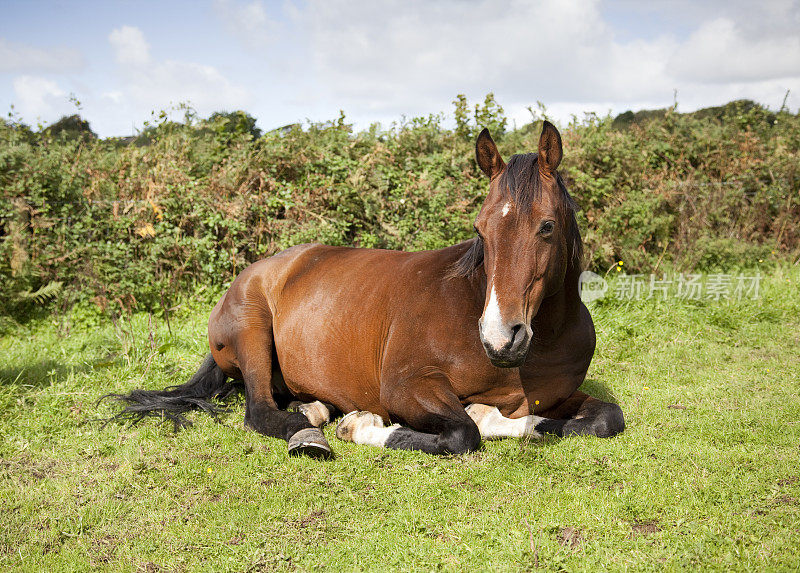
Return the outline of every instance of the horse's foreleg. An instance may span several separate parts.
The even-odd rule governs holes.
[[[340,439],[358,444],[394,449],[415,450],[436,455],[459,454],[477,450],[480,444],[480,434],[473,423],[457,421],[435,420],[436,425],[429,433],[396,424],[386,426],[381,416],[365,411],[353,411],[344,416],[337,426],[336,436]]]
[[[386,426],[382,417],[367,411],[352,411],[345,415],[337,424],[336,433],[337,438],[359,444],[380,447],[385,447],[388,440],[396,430],[402,427],[398,424]]]
[[[576,392],[560,405],[542,413],[546,420],[538,426],[546,432],[561,436],[582,435],[592,435],[600,437],[611,437],[623,431],[625,427],[624,417],[621,408],[617,404],[600,400],[580,391]]]
[[[610,437],[624,430],[624,419],[619,405],[598,400],[581,392],[576,392],[572,397],[557,407],[544,412],[542,416],[532,415],[512,419],[504,417],[496,407],[480,404],[471,404],[465,410],[478,426],[483,439],[492,439],[510,437],[530,437],[537,438],[547,433],[559,436],[582,435],[594,435],[600,437]]]
[[[417,450],[436,455],[458,454],[476,450],[480,444],[480,434],[476,425],[464,410],[446,378],[442,376],[431,376],[423,379],[413,379],[383,387],[381,393],[382,404],[392,415],[406,422],[411,427],[406,427],[396,424],[386,427],[380,416],[367,412],[351,412],[340,421],[336,431],[338,438],[357,443],[394,449]]]
[[[531,437],[538,438],[542,436],[544,431],[540,426],[547,419],[534,415],[511,419],[503,416],[497,407],[481,404],[471,404],[464,409],[478,427],[483,439],[494,439],[512,437]]]
[[[290,455],[306,454],[313,457],[330,458],[333,453],[322,432],[309,419],[305,414],[299,411],[292,412],[279,410],[273,396],[272,381],[272,350],[271,329],[260,329],[240,334],[236,344],[236,354],[245,385],[246,401],[245,423],[258,432],[268,436],[287,440]]]

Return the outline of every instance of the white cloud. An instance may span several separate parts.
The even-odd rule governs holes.
[[[246,89],[229,81],[215,67],[192,63],[167,60],[146,69],[130,69],[126,71],[130,84],[127,91],[137,102],[153,109],[167,106],[172,103],[189,102],[202,112],[245,107],[249,100],[249,95]]]
[[[279,30],[278,25],[269,18],[264,4],[259,0],[255,0],[251,2],[242,4],[233,0],[214,0],[214,9],[221,19],[230,34],[249,48],[260,50],[268,46],[274,39]]]
[[[0,37],[0,73],[9,72],[37,73],[42,72],[70,72],[82,69],[84,64],[82,56],[78,50],[67,48],[41,48],[8,42]]]
[[[318,102],[327,100],[362,117],[380,118],[449,109],[450,100],[461,91],[474,100],[493,90],[506,109],[520,110],[540,99],[554,109],[621,111],[629,107],[671,105],[675,88],[683,108],[724,103],[725,98],[748,97],[771,103],[800,82],[800,27],[786,24],[800,22],[797,0],[768,3],[755,17],[751,7],[730,9],[731,19],[713,19],[708,14],[725,12],[727,4],[695,14],[694,32],[684,38],[668,33],[644,39],[620,41],[596,0],[477,1],[443,0],[435,2],[416,0],[383,2],[339,0],[310,0],[287,11],[295,29],[306,35],[308,74],[316,78]],[[673,17],[680,11],[665,3],[658,8]],[[517,112],[523,121],[528,113]]]
[[[16,108],[19,113],[30,121],[35,118],[48,120],[59,115],[72,113],[71,105],[67,98],[67,94],[54,81],[40,77],[26,75],[14,78],[13,87],[16,99]]]
[[[800,75],[800,32],[793,36],[757,35],[753,38],[746,36],[733,21],[727,18],[719,18],[704,24],[690,36],[688,40],[676,50],[670,59],[668,69],[675,77],[704,83],[755,82]]]
[[[107,92],[101,93],[101,97],[113,103],[118,104],[124,101],[124,94],[120,91],[111,91]]]
[[[245,108],[250,101],[249,92],[243,87],[230,81],[215,67],[196,63],[171,60],[159,61],[151,56],[149,45],[140,29],[128,25],[112,31],[108,38],[114,52],[124,87],[106,93],[106,97],[129,109],[135,116],[146,117],[150,112],[168,108],[179,103],[191,103],[202,115],[223,109]]]
[[[124,26],[120,28],[113,30],[109,35],[108,39],[114,51],[116,60],[119,64],[134,66],[146,66],[150,61],[149,46],[144,37],[143,33],[138,28],[130,26]]]
[[[92,68],[84,70],[81,54],[74,50],[23,46],[0,39],[0,72],[14,72],[13,94],[18,110],[32,110],[28,122],[73,112],[65,93],[75,92],[83,102],[86,115],[101,134],[128,133],[152,112],[189,100],[203,116],[220,109],[246,108],[270,127],[304,119],[329,120],[341,109],[361,128],[376,120],[387,124],[402,117],[452,110],[451,100],[462,92],[474,103],[491,90],[519,126],[531,117],[525,108],[541,99],[555,118],[563,121],[586,110],[602,113],[671,105],[675,89],[681,111],[723,103],[735,98],[751,98],[777,108],[789,88],[791,110],[800,105],[800,0],[763,0],[757,6],[743,0],[655,0],[645,3],[635,0],[461,0],[281,0],[214,0],[211,11],[218,27],[227,31],[231,41],[214,44],[213,55],[222,65],[196,58],[186,62],[162,50],[169,44],[133,25],[120,26],[105,37],[107,47],[92,47]],[[215,30],[199,29],[173,30],[175,34],[213,37]],[[104,67],[103,51],[113,56],[110,70]]]
[[[466,93],[473,102],[492,90],[511,117],[521,123],[530,119],[526,107],[541,99],[559,121],[586,110],[602,113],[671,105],[675,89],[681,110],[720,104],[735,98],[749,98],[778,107],[787,89],[791,89],[790,105],[800,105],[800,3],[796,0],[764,0],[755,11],[751,2],[730,0],[702,3],[686,0],[656,1],[652,6],[633,1],[625,12],[624,26],[607,15],[607,5],[597,0],[439,0],[432,2],[421,0],[309,0],[283,3],[281,15],[271,3],[218,0],[216,7],[230,32],[260,57],[269,58],[271,67],[286,66],[281,92],[287,104],[327,118],[341,107],[362,127],[377,119],[387,123],[400,117],[453,109],[450,102],[457,93]],[[636,13],[650,22],[649,32],[639,33]]]
[[[516,2],[483,1],[467,3],[456,0],[432,3],[419,1],[386,3],[311,0],[295,26],[308,30],[311,62],[317,71],[319,83],[329,89],[333,98],[341,98],[375,111],[409,112],[409,105],[428,110],[462,91],[476,98],[492,90],[508,105],[532,104],[537,100],[597,101],[607,99],[643,99],[672,89],[663,76],[667,55],[676,42],[664,37],[651,42],[617,43],[611,30],[603,20],[595,0]]]

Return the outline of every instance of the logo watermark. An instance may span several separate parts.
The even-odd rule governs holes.
[[[756,299],[760,297],[761,276],[759,272],[754,275],[713,273],[708,275],[683,273],[658,275],[652,274],[618,274],[610,283],[605,278],[590,271],[585,271],[580,275],[579,284],[581,299],[585,302],[592,302],[606,297],[624,301],[647,299],[665,300],[669,298],[684,300],[730,300]]]

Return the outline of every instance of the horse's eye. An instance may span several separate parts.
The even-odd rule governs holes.
[[[544,221],[540,227],[539,234],[544,236],[548,236],[552,234],[554,230],[554,221]]]

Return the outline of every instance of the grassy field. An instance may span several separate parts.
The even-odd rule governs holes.
[[[684,568],[730,570],[800,570],[800,269],[795,266],[769,270],[759,300],[686,302],[677,301],[601,302],[591,308],[598,329],[598,349],[584,389],[621,403],[629,427],[621,436],[607,440],[588,438],[495,441],[473,455],[445,458],[357,446],[335,440],[332,427],[326,429],[338,459],[325,463],[287,457],[285,443],[243,430],[241,404],[219,424],[198,414],[193,428],[177,433],[152,421],[135,427],[97,423],[113,411],[110,405],[94,403],[101,394],[138,387],[159,388],[186,380],[206,352],[205,322],[210,305],[183,306],[168,324],[140,315],[112,324],[78,312],[17,328],[0,339],[0,568],[36,571],[109,570],[309,571],[320,569],[351,570],[676,570]]]

